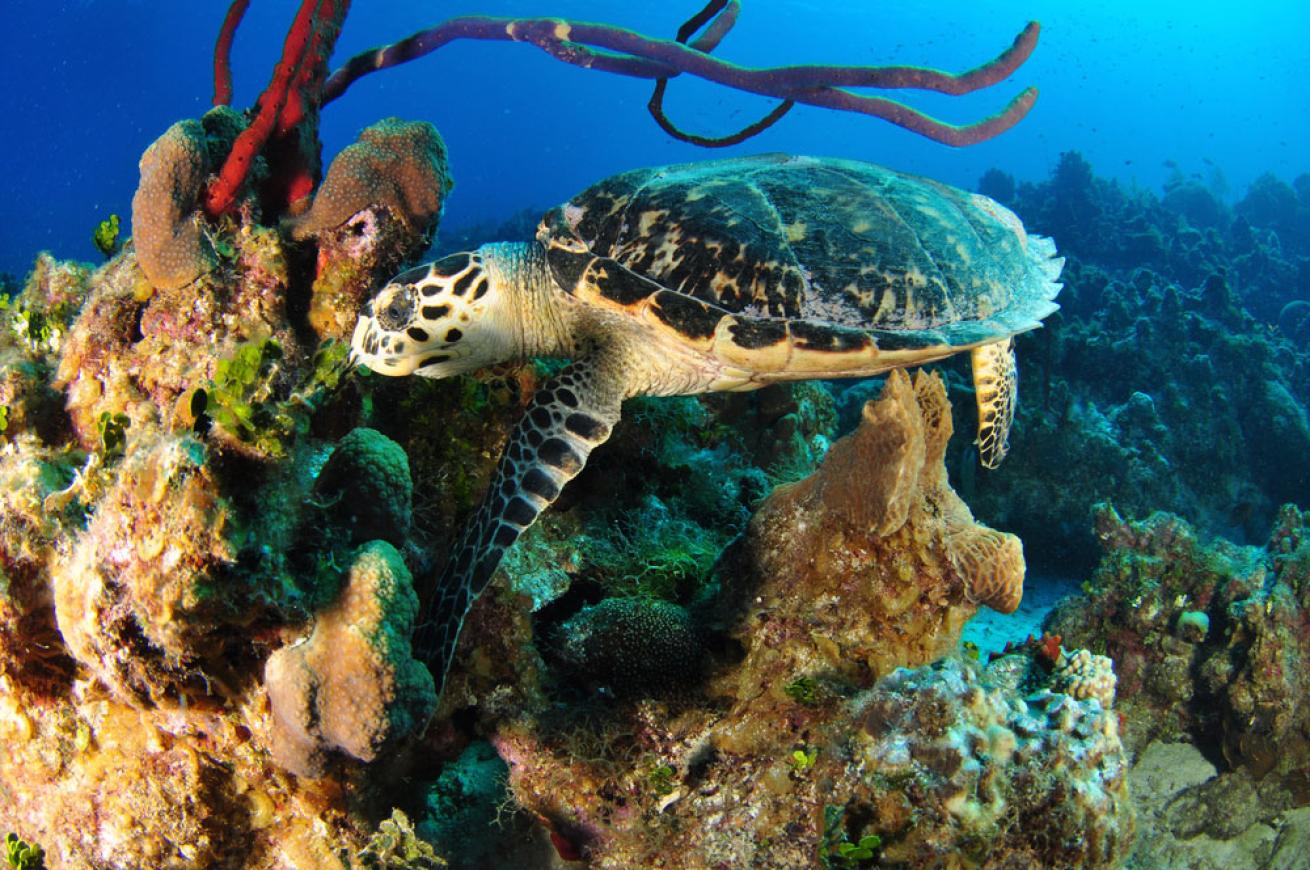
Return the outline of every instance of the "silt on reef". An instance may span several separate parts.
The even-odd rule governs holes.
[[[1133,826],[1117,719],[1099,697],[1073,698],[1023,652],[1009,656],[992,672],[959,660],[906,671],[944,655],[981,599],[1010,610],[1017,604],[1024,571],[1017,541],[976,525],[945,481],[942,454],[952,426],[942,383],[935,375],[894,373],[857,432],[835,445],[821,469],[804,481],[778,490],[757,509],[746,536],[715,568],[722,595],[701,617],[718,628],[706,643],[721,650],[704,682],[686,671],[684,657],[671,645],[664,671],[683,683],[653,695],[627,692],[610,704],[593,700],[571,711],[540,703],[492,725],[492,743],[508,764],[513,798],[546,822],[562,854],[584,854],[592,867],[838,867],[863,841],[890,866],[931,867],[954,855],[967,855],[972,866],[1115,866],[1132,843]],[[627,624],[585,613],[588,645]],[[609,676],[625,682],[657,665],[649,658]],[[621,644],[615,634],[614,654],[648,654],[657,644]]]

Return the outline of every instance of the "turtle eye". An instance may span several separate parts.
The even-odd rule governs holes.
[[[388,303],[379,312],[377,316],[381,327],[391,331],[399,331],[410,321],[413,310],[413,303],[408,292],[396,292]]]

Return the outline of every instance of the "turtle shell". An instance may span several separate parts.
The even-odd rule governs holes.
[[[703,305],[669,304],[673,293],[660,294],[668,326],[693,334],[728,312],[743,322],[787,321],[794,335],[799,321],[828,332],[870,331],[907,334],[917,344],[974,345],[1032,328],[1054,310],[1061,264],[1049,239],[1027,234],[1014,214],[990,198],[858,160],[766,155],[630,171],[601,181],[546,215],[538,232],[562,287],[599,304],[629,308],[664,289],[700,301]],[[619,267],[601,271],[602,280],[580,281],[584,258],[598,257]]]

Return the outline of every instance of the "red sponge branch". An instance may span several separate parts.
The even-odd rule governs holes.
[[[234,0],[225,17],[216,42],[214,56],[214,87],[213,106],[230,105],[232,97],[232,81],[230,63],[231,46],[237,29],[249,5],[250,0]]]
[[[209,217],[216,217],[231,209],[257,155],[264,153],[270,164],[270,183],[262,193],[265,204],[276,211],[294,211],[312,191],[321,171],[317,128],[317,109],[329,58],[349,7],[349,0],[302,0],[270,83],[258,100],[254,120],[237,138],[221,170],[206,192],[204,207]]]

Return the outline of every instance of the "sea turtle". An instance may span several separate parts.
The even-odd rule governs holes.
[[[600,182],[544,215],[534,242],[488,244],[472,252],[454,254],[396,276],[363,308],[352,338],[353,360],[380,374],[446,377],[512,359],[563,357],[572,361],[539,389],[512,435],[488,492],[452,553],[415,637],[415,653],[428,660],[441,687],[465,615],[508,549],[610,435],[625,397],[753,389],[775,382],[820,378],[863,377],[971,351],[979,414],[978,446],[983,465],[993,466],[1003,457],[1016,399],[1012,335],[1034,328],[1055,309],[1061,263],[1050,239],[1026,234],[1017,216],[991,199],[933,181],[853,160],[768,155],[628,171]]]

